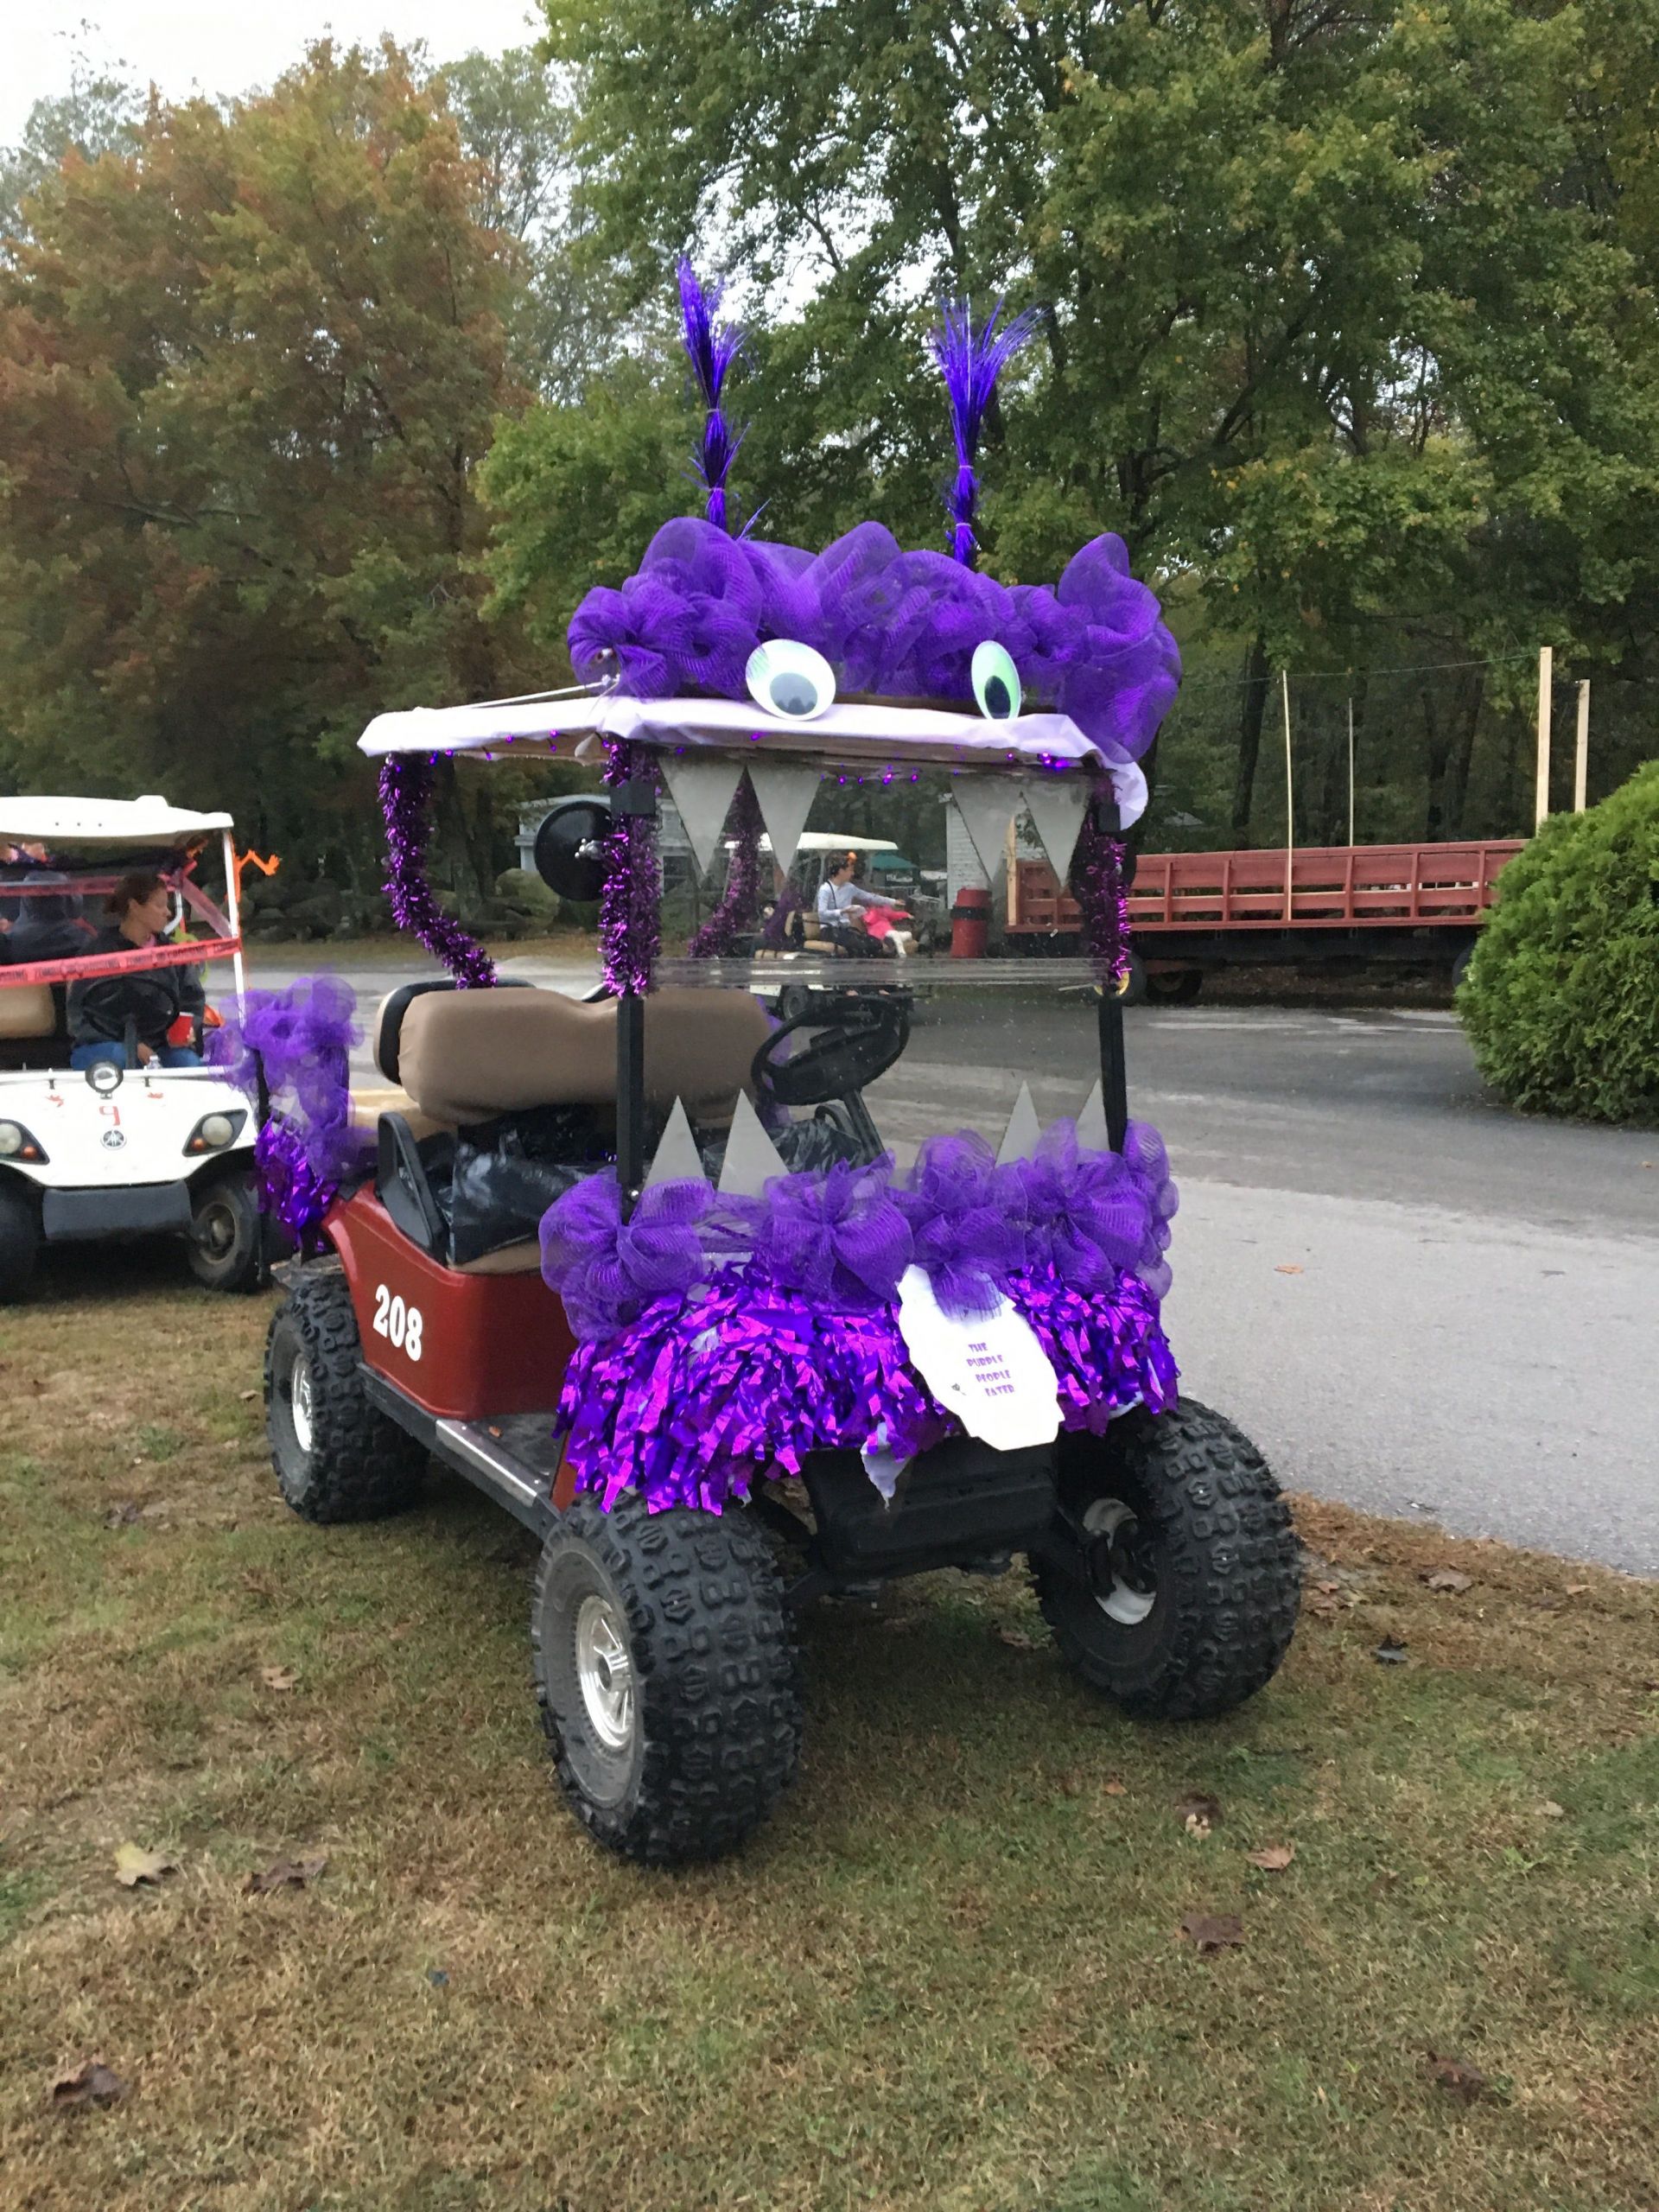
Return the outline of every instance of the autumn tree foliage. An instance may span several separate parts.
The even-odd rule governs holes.
[[[375,56],[322,43],[266,95],[227,105],[152,103],[121,146],[90,162],[73,149],[23,204],[24,228],[0,272],[0,762],[26,787],[124,791],[162,789],[181,804],[227,806],[264,842],[300,839],[315,861],[372,843],[369,781],[351,748],[365,721],[380,708],[487,695],[504,683],[503,634],[483,621],[477,561],[486,532],[474,478],[499,416],[524,402],[506,359],[507,257],[479,211],[479,176],[441,96],[390,43]]]

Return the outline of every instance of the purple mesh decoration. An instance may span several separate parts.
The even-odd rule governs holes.
[[[688,957],[697,958],[721,957],[733,951],[741,938],[754,930],[760,910],[760,838],[765,826],[760,809],[746,772],[740,780],[730,813],[734,842],[725,886],[719,903],[689,944]]]
[[[1128,972],[1131,938],[1123,842],[1096,827],[1093,805],[1086,810],[1071,862],[1068,882],[1081,914],[1084,941],[1098,981],[1108,989],[1117,990]]]
[[[798,548],[732,537],[697,518],[677,518],[656,533],[637,573],[619,588],[594,588],[579,605],[568,633],[574,667],[583,680],[600,680],[615,662],[618,691],[641,699],[701,694],[744,700],[748,656],[766,639],[788,638],[816,647],[835,668],[840,693],[972,703],[971,661],[975,646],[989,639],[1003,644],[1015,663],[1027,705],[1048,705],[1070,716],[1109,763],[1137,760],[1147,749],[1179,686],[1179,655],[1151,590],[1131,576],[1122,540],[1106,533],[1081,549],[1055,586],[1006,586],[938,551],[904,551],[880,524],[863,522],[816,556]]]
[[[486,950],[461,925],[442,912],[427,878],[427,849],[430,831],[431,762],[417,754],[388,755],[380,769],[379,792],[386,832],[388,875],[384,887],[397,928],[411,932],[454,976],[459,988],[493,986],[497,979],[494,963]]]
[[[930,334],[928,346],[945,385],[957,461],[957,476],[944,504],[951,518],[951,549],[953,560],[971,569],[976,562],[977,541],[974,527],[978,493],[975,464],[982,423],[1001,370],[1034,333],[1039,319],[1029,310],[998,328],[1004,305],[1000,300],[986,323],[976,332],[967,302],[945,302],[941,308],[941,326]]]
[[[702,286],[689,259],[682,257],[677,267],[683,323],[683,344],[707,413],[696,467],[707,492],[706,512],[709,524],[723,531],[728,527],[725,481],[743,435],[731,435],[721,407],[721,391],[728,372],[744,346],[743,333],[737,326],[716,321],[724,285]]]
[[[904,1267],[931,1249],[946,1279],[976,1302],[1005,1291],[1030,1322],[1056,1370],[1065,1426],[1101,1431],[1113,1414],[1142,1401],[1157,1412],[1173,1402],[1177,1377],[1147,1275],[1160,1266],[1175,1198],[1157,1133],[1135,1123],[1122,1158],[1080,1150],[1070,1123],[1051,1130],[1037,1160],[996,1167],[983,1141],[968,1135],[932,1141],[906,1185],[892,1186],[890,1162],[775,1178],[760,1200],[725,1201],[698,1182],[648,1187],[632,1223],[622,1224],[613,1177],[593,1178],[558,1199],[543,1221],[543,1270],[581,1338],[567,1372],[557,1415],[579,1490],[599,1492],[607,1507],[625,1488],[638,1488],[653,1510],[681,1503],[716,1510],[761,1477],[797,1473],[804,1452],[826,1446],[861,1450],[880,1433],[900,1459],[930,1446],[957,1426],[909,1365],[893,1302]]]
[[[255,1141],[264,1210],[275,1214],[298,1243],[305,1247],[343,1184],[367,1171],[372,1140],[350,1125],[349,1055],[362,1034],[355,1020],[356,992],[335,975],[323,974],[299,979],[282,991],[249,990],[240,1014],[232,1014],[214,1041],[213,1059],[226,1066],[240,1087],[253,1091],[257,1053],[275,1109]]]
[[[613,995],[649,994],[660,943],[659,885],[655,816],[616,814],[607,839],[607,873],[601,897],[600,946],[605,986]],[[649,752],[624,740],[606,740],[603,783],[613,791],[638,777],[655,779],[657,772]]]

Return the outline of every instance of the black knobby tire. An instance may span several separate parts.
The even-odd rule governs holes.
[[[1147,976],[1147,994],[1148,1001],[1154,1004],[1181,1005],[1192,1003],[1200,995],[1204,978],[1202,970],[1188,969],[1173,972],[1162,971]]]
[[[371,1402],[360,1373],[360,1339],[346,1279],[340,1274],[300,1275],[271,1319],[264,1357],[264,1395],[272,1460],[284,1500],[303,1518],[322,1524],[383,1518],[407,1508],[419,1494],[428,1456],[422,1446]]]
[[[531,1619],[535,1676],[544,1726],[561,1786],[576,1815],[599,1843],[631,1860],[656,1866],[711,1859],[732,1849],[764,1821],[795,1773],[802,1734],[802,1701],[792,1631],[774,1558],[761,1529],[739,1508],[719,1516],[683,1507],[651,1514],[636,1493],[626,1492],[608,1513],[584,1497],[561,1515],[548,1537],[537,1571]],[[619,1689],[632,1693],[624,1715]]]
[[[1050,1560],[1032,1562],[1039,1605],[1065,1660],[1079,1675],[1137,1718],[1174,1720],[1209,1718],[1231,1710],[1262,1688],[1279,1668],[1293,1636],[1301,1592],[1298,1548],[1287,1505],[1260,1452],[1231,1422],[1189,1399],[1162,1416],[1139,1410],[1116,1421],[1104,1439],[1074,1434],[1063,1440],[1060,1482],[1071,1527],[1084,1531],[1084,1581]]]
[[[234,1169],[203,1179],[200,1176],[192,1189],[192,1237],[188,1249],[188,1263],[196,1281],[209,1289],[237,1293],[252,1287],[258,1280],[260,1217],[251,1170]]]
[[[40,1241],[39,1215],[32,1189],[9,1175],[0,1175],[0,1304],[17,1301],[25,1296],[32,1282]]]

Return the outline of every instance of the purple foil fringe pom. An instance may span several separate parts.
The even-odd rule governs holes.
[[[743,333],[738,327],[716,321],[724,289],[721,284],[702,285],[689,259],[682,257],[677,267],[682,315],[683,346],[706,410],[697,467],[707,493],[706,508],[709,523],[723,531],[728,526],[725,482],[744,434],[732,435],[721,409],[721,393],[727,373],[744,346]]]
[[[764,827],[762,813],[746,772],[740,780],[729,816],[734,839],[726,884],[718,904],[688,945],[689,957],[715,958],[731,953],[741,938],[754,930],[760,912],[760,838]]]
[[[789,545],[730,537],[696,517],[668,522],[651,542],[638,572],[618,589],[597,586],[584,597],[569,626],[572,663],[582,680],[599,680],[615,664],[619,692],[643,699],[698,693],[744,700],[748,656],[764,639],[789,639],[816,647],[833,665],[842,693],[972,702],[972,652],[987,639],[1001,642],[1014,658],[1028,705],[1048,702],[1071,719],[1109,763],[1137,760],[1147,749],[1179,686],[1179,655],[1151,590],[1131,576],[1123,541],[1108,533],[1074,555],[1057,586],[1005,586],[936,550],[904,551],[882,524],[865,521],[817,556]]]
[[[607,840],[608,870],[601,899],[600,944],[604,983],[612,995],[649,994],[660,943],[659,880],[654,815],[616,813]],[[622,740],[606,740],[603,783],[614,792],[636,778],[656,778],[657,771],[649,751]]]
[[[411,932],[454,976],[459,988],[489,987],[496,982],[495,965],[487,952],[459,923],[442,913],[427,878],[427,849],[430,830],[431,763],[417,754],[388,755],[380,769],[379,791],[386,835],[389,873],[384,887],[397,928]]]
[[[1064,1425],[1100,1432],[1113,1414],[1141,1402],[1158,1412],[1173,1402],[1178,1373],[1158,1318],[1175,1195],[1162,1142],[1147,1124],[1131,1123],[1122,1157],[1080,1148],[1072,1122],[1058,1122],[1046,1133],[1035,1157],[997,1166],[985,1141],[969,1133],[929,1140],[907,1181],[893,1186],[891,1161],[775,1178],[760,1200],[721,1199],[700,1181],[650,1187],[623,1224],[613,1179],[592,1178],[556,1201],[542,1223],[543,1268],[581,1339],[567,1373],[557,1414],[579,1490],[601,1491],[607,1506],[624,1488],[638,1487],[653,1510],[683,1503],[717,1510],[761,1476],[795,1473],[805,1452],[827,1446],[862,1449],[881,1433],[899,1459],[927,1448],[956,1426],[910,1366],[893,1306],[899,1278],[912,1260],[927,1267],[942,1305],[983,1313],[1005,1292],[1032,1325],[1057,1374]]]
[[[929,334],[928,346],[945,385],[957,461],[957,475],[944,503],[951,521],[951,552],[956,562],[972,568],[976,559],[977,540],[974,526],[979,492],[975,464],[982,423],[1001,370],[1034,333],[1039,318],[1029,310],[998,328],[1003,304],[1000,300],[986,323],[976,331],[967,302],[946,302],[942,308],[940,327]]]
[[[241,1088],[255,1090],[257,1056],[274,1109],[255,1141],[263,1209],[274,1215],[302,1249],[314,1243],[315,1230],[343,1184],[367,1170],[373,1141],[350,1124],[349,1055],[361,1034],[355,1020],[356,992],[335,976],[302,977],[283,991],[249,990],[239,1019],[232,1016],[217,1039],[214,1058],[227,1065]]]

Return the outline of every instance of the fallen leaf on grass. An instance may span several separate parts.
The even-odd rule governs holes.
[[[51,2087],[50,2100],[54,2108],[68,2110],[84,2107],[88,2105],[111,2106],[128,2094],[128,2084],[101,2062],[92,2061],[55,2079]]]
[[[1211,1794],[1194,1791],[1177,1801],[1175,1808],[1187,1833],[1200,1840],[1208,1837],[1211,1830],[1222,1820],[1222,1811],[1218,1800]]]
[[[1468,2104],[1473,2104],[1490,2091],[1489,2080],[1480,2070],[1452,2056],[1437,2054],[1431,2050],[1426,2053],[1426,2066],[1430,2077],[1439,2087]]]
[[[1554,1801],[1543,1801],[1539,1806],[1538,1810],[1541,1816],[1549,1819],[1563,1819],[1567,1817],[1567,1808]]]
[[[1024,1630],[998,1624],[995,1630],[997,1640],[1014,1649],[1029,1650],[1035,1649],[1035,1639]]]
[[[248,1389],[238,1393],[238,1398],[243,1402],[251,1402],[259,1395],[257,1391],[252,1389]]]
[[[329,1864],[326,1855],[297,1861],[283,1858],[276,1860],[267,1868],[249,1873],[243,1885],[244,1895],[266,1894],[288,1887],[303,1887],[318,1878]]]
[[[1587,1593],[1592,1586],[1586,1581],[1564,1585],[1564,1593],[1568,1597],[1576,1597]]]
[[[1457,1570],[1443,1568],[1422,1573],[1421,1578],[1431,1592],[1459,1594],[1473,1587],[1473,1578]]]
[[[1245,1939],[1241,1917],[1235,1914],[1189,1914],[1181,1921],[1179,1932],[1192,1942],[1201,1955],[1243,1946]]]
[[[1408,1663],[1408,1649],[1403,1643],[1390,1640],[1386,1640],[1375,1649],[1373,1656],[1377,1663],[1391,1666],[1402,1666]]]
[[[267,1667],[261,1669],[261,1679],[265,1687],[274,1691],[284,1692],[293,1690],[297,1685],[300,1678],[297,1670],[289,1667]]]
[[[1322,1590],[1317,1590],[1307,1595],[1304,1601],[1306,1609],[1317,1617],[1328,1619],[1335,1618],[1342,1609],[1339,1599]]]
[[[1265,1871],[1276,1872],[1285,1871],[1296,1857],[1296,1847],[1294,1843],[1268,1845],[1247,1855],[1249,1863]]]
[[[1305,1270],[1301,1265],[1295,1263],[1277,1263],[1274,1271],[1288,1275],[1300,1275]]]
[[[1128,1786],[1118,1777],[1113,1777],[1107,1779],[1103,1787],[1103,1794],[1109,1796],[1116,1797],[1128,1794]]]
[[[143,1884],[158,1884],[167,1874],[178,1871],[179,1861],[162,1853],[148,1850],[128,1841],[118,1847],[114,1858],[115,1876],[118,1883],[130,1888]]]

